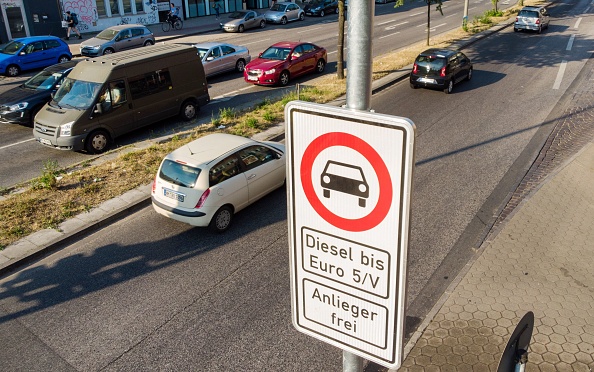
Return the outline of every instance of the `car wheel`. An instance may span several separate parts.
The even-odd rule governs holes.
[[[236,71],[241,72],[243,72],[245,68],[245,61],[242,59],[241,59],[236,62]]]
[[[280,22],[282,25],[286,25],[287,23],[287,19],[286,17],[282,17]]]
[[[453,80],[450,80],[447,84],[446,88],[444,88],[444,92],[447,94],[449,94],[453,91],[453,87],[454,85]]]
[[[88,153],[93,154],[98,154],[102,153],[107,150],[111,142],[110,136],[108,132],[104,130],[100,129],[92,132],[86,139],[85,144],[85,148]]]
[[[325,14],[324,10],[321,10],[320,13],[320,17],[324,17],[325,15]]]
[[[147,40],[144,42],[144,46],[147,46],[154,45],[154,42],[151,40]]]
[[[323,59],[319,59],[316,65],[316,72],[318,73],[322,73],[324,71],[325,67],[325,61]]]
[[[180,118],[185,121],[189,121],[195,118],[197,115],[198,108],[196,103],[192,100],[188,100],[182,104],[180,111]]]
[[[299,16],[299,20],[302,21],[303,21],[305,17],[304,13],[301,13]]]
[[[10,65],[6,68],[5,72],[7,76],[11,77],[15,77],[19,75],[20,73],[20,68],[16,65]]]
[[[59,57],[58,62],[59,63],[63,63],[69,61],[70,61],[70,57],[67,56],[67,55],[63,55]]]
[[[417,89],[418,87],[418,86],[412,83],[410,83],[410,87],[413,89]]]
[[[266,23],[263,19],[260,23],[260,28],[264,28],[266,27]]]
[[[288,71],[283,71],[280,73],[279,80],[279,84],[282,86],[286,86],[289,82],[290,78],[289,73]]]
[[[469,80],[467,81],[471,80],[473,72],[473,70],[471,67],[468,71],[466,78],[466,80]]]
[[[239,25],[238,30],[239,33],[243,33],[245,29],[244,25]]]
[[[104,50],[103,55],[106,55],[114,53],[114,50],[112,48],[108,48]]]
[[[338,6],[335,10],[335,14],[339,14],[339,9]]]
[[[514,32],[518,32],[520,30],[518,28],[514,27]]]
[[[539,27],[537,31],[538,34],[541,34],[542,32],[542,26],[539,25]]]
[[[227,230],[229,227],[233,218],[233,213],[232,209],[228,206],[223,206],[215,213],[209,225],[210,229],[218,233],[221,233]]]

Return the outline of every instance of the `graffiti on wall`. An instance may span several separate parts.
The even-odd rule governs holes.
[[[135,23],[148,25],[158,23],[158,15],[156,7],[156,0],[147,0],[144,6],[144,10],[137,9],[138,14],[127,14],[123,17],[119,14],[112,14],[112,17],[107,17],[99,18],[97,11],[95,0],[63,0],[62,4],[64,11],[70,11],[78,14],[79,23],[77,27],[81,32],[92,31],[100,31],[110,26],[118,24],[131,24]]]

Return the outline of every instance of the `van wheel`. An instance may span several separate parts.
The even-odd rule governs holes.
[[[195,118],[197,114],[198,108],[195,102],[193,101],[186,101],[182,106],[180,111],[180,115],[181,119],[185,121],[189,121]]]
[[[112,48],[108,48],[104,50],[103,55],[106,55],[114,53],[114,50]]]
[[[144,42],[144,46],[147,46],[154,45],[154,42],[151,40],[147,40]]]
[[[86,139],[85,144],[85,148],[88,153],[93,154],[98,154],[102,153],[107,150],[111,142],[110,134],[106,131],[101,129],[92,132]]]
[[[10,65],[6,68],[5,72],[7,76],[11,77],[15,77],[19,75],[20,73],[20,68],[16,65]]]
[[[236,62],[236,71],[241,72],[243,72],[245,68],[245,61],[242,59],[241,59]]]
[[[218,233],[221,233],[227,230],[229,227],[233,218],[233,213],[232,209],[228,206],[223,206],[215,213],[209,225],[210,229]]]
[[[67,55],[63,55],[59,57],[58,62],[59,63],[63,63],[69,61],[70,61],[70,57],[67,56]]]

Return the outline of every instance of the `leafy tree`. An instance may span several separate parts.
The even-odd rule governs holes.
[[[345,12],[344,0],[339,0],[338,3],[339,12],[338,23],[339,30],[338,32],[338,36],[337,49],[338,47],[337,56],[337,77],[341,80],[345,78],[344,71],[344,63],[343,65],[344,57],[344,39],[345,17]]]

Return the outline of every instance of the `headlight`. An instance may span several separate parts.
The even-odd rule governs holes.
[[[274,74],[276,71],[276,69],[271,69],[263,72],[265,73],[263,74]]]
[[[96,45],[98,46],[92,46],[91,49],[96,50],[100,49],[100,45]]]
[[[28,102],[22,102],[9,106],[8,107],[8,111],[19,111],[24,109],[28,106]]]
[[[71,136],[71,128],[74,123],[74,121],[67,123],[60,126],[60,136]]]

